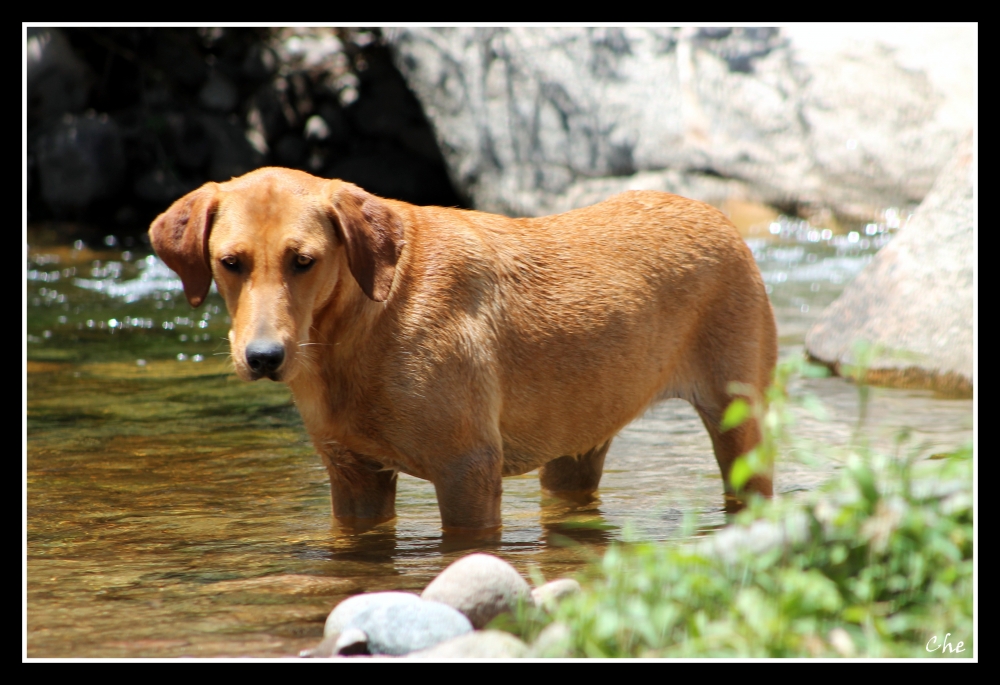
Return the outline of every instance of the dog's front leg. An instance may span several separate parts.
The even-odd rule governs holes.
[[[362,522],[381,522],[395,518],[395,502],[397,475],[395,471],[383,468],[381,464],[369,458],[355,454],[339,446],[323,451],[323,460],[329,473],[333,514],[339,520],[351,523]]]
[[[434,481],[443,527],[446,532],[482,531],[499,529],[501,525],[502,473],[502,454],[500,448],[489,446],[470,451],[455,459],[448,460],[448,467],[434,477]]]

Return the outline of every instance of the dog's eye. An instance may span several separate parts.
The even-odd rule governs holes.
[[[300,254],[296,256],[294,263],[294,267],[297,272],[303,272],[309,269],[314,263],[314,259],[305,255]]]
[[[228,270],[234,272],[239,272],[240,266],[238,261],[236,257],[230,256],[226,256],[220,260],[223,266]]]

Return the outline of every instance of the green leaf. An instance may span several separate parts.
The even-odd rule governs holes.
[[[845,608],[841,614],[844,621],[852,623],[860,624],[864,622],[868,615],[868,612],[865,607],[856,605]]]
[[[829,415],[824,404],[814,395],[807,395],[803,398],[802,403],[803,407],[815,418],[821,421],[825,421],[829,419]]]
[[[879,496],[875,481],[875,476],[870,467],[865,463],[860,460],[854,460],[849,467],[849,473],[853,478],[861,494],[868,503],[872,506],[879,498]]]
[[[741,425],[750,417],[750,405],[744,398],[737,398],[730,403],[725,412],[721,424],[722,431],[726,431]]]
[[[754,473],[746,456],[740,456],[733,464],[730,474],[730,482],[736,490],[741,490],[746,483]]]
[[[831,375],[828,366],[806,362],[803,365],[801,371],[801,375],[806,378],[825,378]]]

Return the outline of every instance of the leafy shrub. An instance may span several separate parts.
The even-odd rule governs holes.
[[[803,503],[756,501],[714,540],[674,543],[625,542],[614,545],[579,578],[585,590],[554,607],[526,609],[503,626],[533,642],[538,655],[586,657],[760,657],[860,656],[864,657],[973,656],[973,575],[972,446],[917,463],[914,456],[886,455],[872,452],[864,442],[862,420],[854,443],[835,450],[845,466],[836,477]],[[747,474],[774,457],[794,429],[787,390],[789,380],[804,370],[801,363],[780,366],[765,409],[740,406],[726,414],[732,425],[756,412],[766,434],[758,453],[747,456]],[[953,650],[962,641],[963,653],[939,649],[947,633]]]

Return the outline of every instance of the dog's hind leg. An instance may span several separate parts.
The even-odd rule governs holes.
[[[331,495],[333,514],[337,519],[348,522],[380,522],[395,518],[395,500],[397,480],[397,473],[366,457],[338,448],[327,454],[323,454],[323,460],[330,475]]]
[[[775,367],[778,348],[776,330],[772,310],[763,291],[763,284],[759,282],[732,283],[727,296],[717,300],[701,321],[702,328],[684,365],[687,390],[682,396],[694,405],[710,436],[724,485],[725,508],[732,513],[743,508],[747,495],[754,494],[768,498],[773,495],[773,463],[758,463],[754,474],[738,489],[732,483],[731,475],[735,462],[761,442],[761,428],[752,413],[742,424],[724,431],[721,425],[723,417],[731,402],[738,396],[757,406],[763,402]]]
[[[716,402],[697,401],[695,407],[701,418],[711,439],[724,484],[724,497],[726,512],[734,513],[745,507],[745,494],[754,493],[768,498],[772,497],[773,464],[766,464],[763,469],[752,475],[739,491],[732,485],[730,477],[733,465],[738,458],[753,449],[761,441],[761,434],[756,419],[750,417],[742,425],[723,431],[721,427],[722,418],[730,400],[729,394],[720,394]]]
[[[540,470],[540,482],[543,489],[551,494],[568,499],[577,499],[590,496],[597,490],[602,476],[604,461],[612,440],[608,440],[585,453],[573,456],[569,455],[560,457],[545,464]]]

